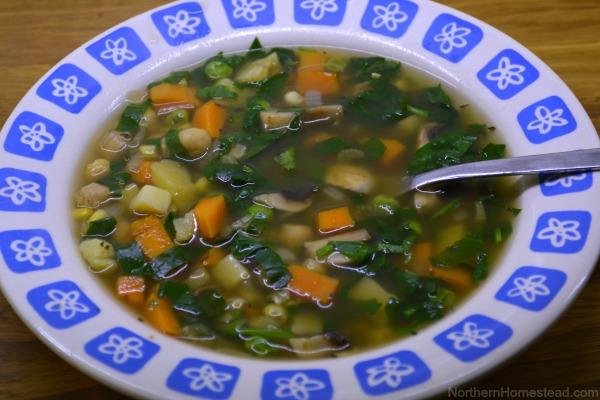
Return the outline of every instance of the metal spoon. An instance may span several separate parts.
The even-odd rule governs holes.
[[[446,167],[404,178],[400,190],[400,195],[412,190],[433,191],[426,188],[433,188],[446,183],[462,180],[487,177],[517,175],[525,175],[545,173],[559,173],[580,172],[584,170],[600,170],[600,147],[595,149],[579,150],[509,158],[475,162]]]

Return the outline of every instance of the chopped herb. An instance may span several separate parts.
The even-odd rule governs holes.
[[[274,158],[276,162],[280,165],[286,170],[292,170],[296,168],[296,162],[295,151],[293,147],[289,147],[279,154]]]

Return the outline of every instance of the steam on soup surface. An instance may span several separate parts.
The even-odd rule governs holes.
[[[506,206],[493,182],[478,182],[435,193],[396,194],[403,176],[454,164],[503,156],[504,145],[490,143],[491,130],[483,125],[467,125],[440,85],[424,84],[421,77],[408,75],[397,61],[321,49],[263,49],[257,39],[246,54],[217,55],[191,71],[177,72],[148,86],[138,99],[127,104],[113,130],[103,134],[83,169],[83,182],[75,194],[75,217],[80,234],[80,251],[92,271],[97,272],[119,298],[160,331],[218,350],[276,357],[323,357],[380,346],[411,333],[451,311],[488,273],[488,261],[511,230],[509,221],[517,210]]]

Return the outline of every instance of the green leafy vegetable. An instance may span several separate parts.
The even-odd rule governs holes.
[[[267,278],[270,284],[276,289],[280,289],[286,286],[291,278],[291,274],[288,270],[287,267],[277,252],[269,248],[267,244],[256,240],[245,235],[239,234],[232,240],[231,248],[232,254],[237,260],[254,259]]]
[[[164,298],[168,298],[175,309],[195,315],[203,319],[211,319],[221,314],[226,309],[226,301],[213,290],[204,291],[198,294],[194,294],[185,283],[172,281],[163,281],[159,287],[158,296]]]
[[[117,221],[113,216],[109,216],[104,218],[98,219],[90,222],[87,230],[84,236],[87,237],[104,237],[108,236],[115,231]]]
[[[295,151],[293,147],[289,147],[279,154],[274,158],[276,162],[280,165],[286,170],[292,170],[296,168],[296,162]]]
[[[381,140],[374,136],[369,139],[362,145],[362,149],[364,150],[367,157],[373,160],[379,160],[383,155],[387,148],[386,147]]]
[[[147,109],[150,105],[150,101],[145,102],[128,104],[125,108],[117,125],[116,130],[120,132],[134,133],[138,131],[142,120],[145,114]]]
[[[477,138],[464,131],[456,130],[444,132],[441,135],[419,148],[418,148],[408,166],[407,171],[408,175],[414,175],[425,172],[444,167],[463,163],[468,160],[468,157]]]
[[[224,85],[216,85],[214,86],[207,86],[202,88],[197,92],[197,96],[203,100],[214,99],[238,99],[238,93],[234,91],[230,88]]]
[[[102,178],[97,181],[100,184],[107,186],[110,190],[111,195],[115,197],[120,197],[122,194],[122,190],[131,180],[131,174],[125,171],[126,164],[123,162],[111,162],[110,165],[109,174]]]

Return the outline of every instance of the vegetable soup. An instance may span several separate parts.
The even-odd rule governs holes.
[[[81,181],[74,194],[74,216],[82,258],[123,303],[160,331],[215,350],[266,357],[332,357],[381,346],[413,333],[450,312],[484,280],[511,229],[511,221],[519,210],[507,204],[514,198],[501,180],[482,180],[453,186],[434,193],[417,191],[398,196],[403,177],[450,165],[504,156],[505,146],[496,142],[494,129],[465,116],[472,107],[454,104],[442,86],[399,63],[381,57],[314,48],[263,48],[257,38],[244,54],[218,54],[188,71],[178,71],[131,95],[120,115],[86,157]]]

